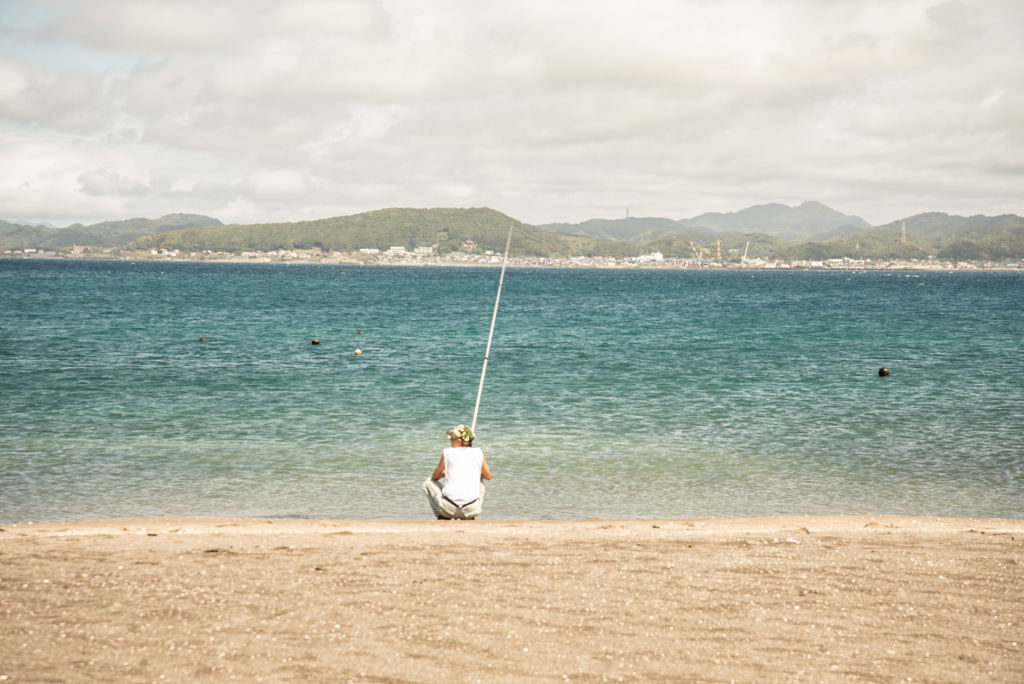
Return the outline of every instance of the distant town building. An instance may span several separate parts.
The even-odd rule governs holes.
[[[433,253],[433,247],[418,247],[414,250],[416,254],[424,254],[429,255]]]
[[[362,253],[368,254],[375,255],[380,253],[380,250],[375,248],[364,248],[359,250]]]
[[[91,246],[85,246],[73,245],[73,253],[78,254],[91,250]]]
[[[663,254],[660,252],[653,252],[648,255],[644,255],[636,258],[636,261],[640,263],[663,262],[664,260]]]

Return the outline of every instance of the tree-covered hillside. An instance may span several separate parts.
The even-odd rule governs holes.
[[[882,260],[923,259],[932,256],[942,260],[964,261],[968,260],[995,261],[1024,258],[1024,219],[1013,215],[990,217],[981,216],[963,217],[937,213],[929,213],[906,218],[907,243],[900,242],[903,220],[863,233],[843,239],[824,242],[807,242],[782,248],[772,256],[781,260],[817,260],[833,258],[844,258]]]
[[[706,228],[719,233],[765,233],[791,242],[814,239],[815,236],[849,226],[861,231],[870,229],[871,225],[858,216],[846,215],[818,202],[806,201],[795,207],[779,204],[756,205],[739,211],[726,213],[710,212],[679,222],[687,226]]]
[[[787,241],[829,239],[836,237],[844,237],[871,229],[871,225],[859,217],[840,213],[821,203],[809,201],[794,207],[776,203],[752,206],[736,212],[710,212],[688,219],[649,218],[593,219],[576,224],[559,223],[535,226],[544,231],[638,244],[647,244],[676,233],[683,234],[689,239],[705,241],[708,236],[757,233],[770,235]]]
[[[1024,235],[1001,235],[979,240],[960,240],[953,242],[939,252],[938,257],[942,259],[961,261],[1001,261],[1013,259],[1024,259]]]
[[[819,260],[840,258],[882,260],[921,259],[937,255],[939,248],[935,240],[909,234],[906,243],[899,242],[899,235],[871,232],[857,235],[844,239],[820,243],[814,242],[807,242],[782,248],[774,254],[773,258],[787,261],[802,260]]]
[[[608,252],[625,255],[639,250],[609,242],[606,246],[588,238],[564,236],[538,231],[504,214],[488,208],[453,209],[427,209],[393,208],[352,215],[300,222],[192,228],[138,239],[129,248],[146,250],[165,248],[186,251],[208,250],[230,252],[317,248],[327,251],[353,252],[363,248],[387,249],[392,246],[401,246],[407,249],[436,246],[435,252],[444,253],[465,249],[503,252],[509,227],[514,224],[511,252],[518,256],[562,256]]]
[[[738,259],[746,249],[748,258],[780,259],[785,261],[842,258],[885,260],[935,257],[959,260],[1000,260],[1024,258],[1024,219],[1015,215],[958,217],[933,212],[906,218],[907,243],[898,242],[903,220],[847,237],[849,226],[834,228],[826,235],[842,237],[825,241],[810,241],[794,245],[779,236],[751,230],[731,232],[718,237],[699,227],[679,228],[680,223],[665,219],[594,220],[578,224],[547,224],[544,231],[489,208],[451,209],[394,208],[303,222],[223,226],[217,219],[194,214],[173,214],[154,220],[142,218],[58,229],[13,225],[0,220],[0,245],[7,247],[65,247],[78,243],[100,248],[125,247],[131,250],[176,249],[186,253],[208,250],[231,253],[319,248],[325,251],[354,252],[365,247],[384,250],[397,245],[411,251],[418,247],[435,247],[435,253],[502,251],[510,224],[515,226],[511,250],[515,257],[603,256],[620,258],[660,252],[667,258],[688,259],[693,256],[692,242],[703,259],[718,257],[720,241],[722,260]],[[729,222],[771,222],[771,216],[827,216],[834,224],[843,217],[822,205],[807,203],[794,209],[779,205],[764,205],[725,215]],[[592,235],[547,232],[560,225],[568,232],[588,232]],[[597,239],[593,235],[608,235],[617,239]]]
[[[107,221],[87,226],[77,223],[67,227],[55,229],[40,226],[14,225],[0,220],[0,246],[11,247],[60,248],[75,245],[86,245],[99,248],[121,247],[135,239],[152,234],[197,226],[223,226],[219,220],[206,216],[191,214],[174,213],[157,219],[137,218],[119,221]]]
[[[687,228],[679,222],[665,218],[651,218],[630,217],[619,219],[591,219],[577,224],[561,223],[546,224],[533,227],[543,231],[567,235],[589,237],[596,240],[606,240],[624,242],[634,244],[644,244],[659,239],[670,233],[684,231],[691,235],[700,235],[702,239],[712,232],[707,230]]]
[[[996,216],[977,215],[968,217],[952,215],[938,212],[929,212],[916,215],[876,227],[875,232],[899,235],[905,221],[907,233],[932,238],[947,238],[980,239],[1007,234],[1024,235],[1024,218],[1011,214]]]

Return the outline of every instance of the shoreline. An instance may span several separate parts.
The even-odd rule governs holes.
[[[689,528],[750,533],[771,529],[780,525],[798,525],[833,531],[854,531],[880,520],[893,529],[916,529],[921,531],[946,532],[977,528],[995,531],[1018,531],[1024,536],[1024,519],[893,515],[881,513],[864,513],[855,515],[790,515],[717,518],[649,519],[588,518],[584,519],[480,519],[460,522],[470,526],[483,528],[528,526],[540,528],[584,527],[608,525],[640,526],[681,524]],[[19,536],[32,536],[110,534],[174,529],[175,534],[210,533],[225,527],[239,528],[232,532],[260,534],[267,531],[266,524],[275,525],[274,531],[313,533],[324,528],[342,527],[363,532],[380,531],[389,527],[393,532],[414,530],[424,526],[433,528],[442,522],[430,519],[333,519],[256,517],[252,518],[178,516],[180,517],[110,519],[0,523],[0,541],[9,540],[4,534],[17,531]]]
[[[419,521],[181,518],[35,523],[0,525],[0,605],[0,675],[8,681],[257,681],[426,682],[435,680],[502,682],[635,682],[656,680],[789,682],[1024,680],[1024,520],[865,516],[801,516],[673,520],[539,520]]]
[[[1024,266],[999,264],[991,266],[979,266],[972,264],[966,267],[951,265],[916,267],[912,264],[902,263],[896,266],[873,267],[857,266],[791,266],[759,265],[701,266],[681,265],[677,262],[603,265],[581,264],[514,264],[510,262],[508,268],[622,270],[644,270],[669,271],[686,270],[714,272],[757,271],[788,272],[848,272],[853,271],[876,272],[1000,272],[1021,272]],[[502,267],[501,262],[479,262],[447,261],[420,263],[412,261],[379,262],[345,261],[333,259],[285,259],[263,260],[238,258],[226,259],[170,259],[109,256],[105,257],[61,256],[32,257],[0,255],[0,259],[45,260],[126,261],[162,263],[195,263],[330,266],[391,266],[414,267]]]

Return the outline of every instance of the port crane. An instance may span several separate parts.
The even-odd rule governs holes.
[[[695,255],[697,262],[698,268],[701,268],[701,258],[699,253],[697,249],[692,241],[688,241]]]

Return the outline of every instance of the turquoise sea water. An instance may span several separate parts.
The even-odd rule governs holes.
[[[645,518],[864,513],[1024,518],[1024,284],[1017,273],[804,272],[509,269],[506,278],[478,426],[478,440],[495,474],[484,505],[484,518]],[[498,269],[217,264],[0,259],[0,522],[167,516],[271,516],[422,519],[431,517],[420,487],[446,445],[445,430],[471,418],[498,276]]]

